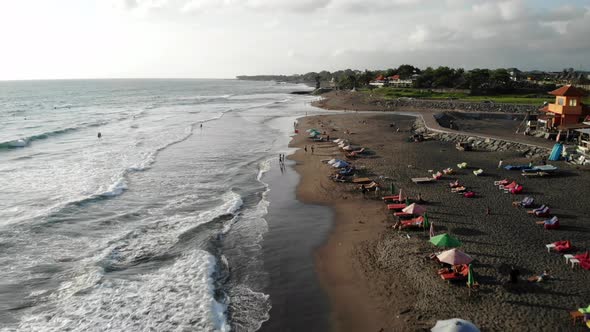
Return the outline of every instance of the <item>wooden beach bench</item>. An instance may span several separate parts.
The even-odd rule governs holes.
[[[412,182],[416,183],[417,184],[423,183],[427,183],[435,181],[433,178],[425,177],[420,177],[416,178],[411,178]]]

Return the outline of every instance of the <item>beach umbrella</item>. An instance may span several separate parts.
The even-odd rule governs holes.
[[[437,256],[438,260],[443,263],[446,263],[451,265],[455,265],[468,264],[472,262],[473,258],[461,251],[455,248],[443,252]]]
[[[390,185],[390,189],[391,195],[393,195],[395,190],[394,184],[392,182]]]
[[[403,209],[402,212],[417,215],[422,215],[426,210],[424,207],[415,203],[412,203],[412,204]]]
[[[424,229],[428,228],[430,225],[428,218],[428,216],[426,212],[423,215],[424,219],[423,226]]]
[[[430,226],[430,230],[429,234],[430,238],[434,237],[435,235],[433,223],[431,223]]]
[[[400,187],[399,196],[398,194],[399,198],[400,203],[402,200],[402,190]]]
[[[445,320],[440,320],[436,322],[435,326],[430,330],[433,332],[481,332],[474,324],[469,321],[457,318]]]
[[[337,159],[332,159],[327,162],[329,163],[327,164],[332,165],[338,161],[340,160]]]
[[[307,129],[306,132],[310,133],[311,132],[315,132],[313,131],[318,132],[317,129],[313,128],[309,128],[311,129]]]
[[[473,265],[469,264],[468,269],[468,274],[467,285],[470,289],[471,288],[475,285],[475,279],[473,273],[472,266]]]
[[[462,245],[460,241],[446,233],[432,237],[430,240],[431,243],[438,247],[458,247]]]

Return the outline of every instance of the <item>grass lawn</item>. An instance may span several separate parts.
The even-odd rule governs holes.
[[[500,95],[486,95],[482,96],[472,95],[465,93],[444,93],[428,91],[427,89],[401,88],[395,88],[383,87],[371,90],[369,89],[360,89],[361,92],[386,99],[395,99],[403,97],[421,99],[453,100],[477,102],[490,101],[496,103],[529,104],[539,105],[546,101],[549,102],[554,102],[554,97],[550,95],[536,94],[522,94]],[[583,103],[590,104],[590,97],[584,97]]]

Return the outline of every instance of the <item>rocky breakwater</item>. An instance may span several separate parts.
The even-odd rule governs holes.
[[[421,134],[443,142],[469,143],[475,150],[490,151],[515,151],[520,152],[524,156],[531,159],[537,159],[546,157],[550,154],[550,149],[524,143],[511,141],[494,138],[480,136],[441,130],[434,131],[427,128],[421,118],[417,118],[413,125],[412,131],[416,134]]]
[[[404,98],[399,98],[392,100],[375,100],[371,102],[375,105],[384,108],[388,110],[392,110],[412,108],[418,109],[441,110],[469,111],[476,112],[493,112],[516,113],[525,113],[529,112],[534,113],[539,109],[539,105],[513,104],[486,102],[470,102],[447,100],[431,100]]]

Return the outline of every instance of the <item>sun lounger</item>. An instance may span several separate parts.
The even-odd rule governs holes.
[[[479,170],[475,170],[474,169],[473,174],[477,176],[482,175],[484,171],[482,170],[484,169],[477,169]]]
[[[552,172],[557,170],[558,168],[552,165],[542,165],[538,166],[535,166],[529,169],[525,169],[522,171],[527,172]]]
[[[357,178],[352,180],[352,182],[357,184],[368,183],[372,181],[371,179],[364,177],[362,178]]]
[[[440,171],[434,174],[432,174],[433,179],[436,180],[440,180],[442,177],[443,175]]]
[[[586,252],[582,254],[575,255],[572,257],[581,260],[590,260],[590,252],[588,251],[586,251]]]
[[[516,181],[512,181],[512,182],[506,185],[499,185],[499,189],[504,190],[509,190],[517,186],[518,184],[517,185]]]
[[[447,168],[443,170],[443,173],[446,175],[450,175],[454,174],[454,170],[451,168]]]
[[[574,248],[569,240],[565,240],[563,241],[558,241],[546,246],[548,250],[549,251],[554,250],[552,251],[560,252],[560,253],[569,251],[574,249]]]
[[[402,204],[388,204],[387,206],[388,210],[393,211],[401,210],[408,206],[404,203],[400,203]]]
[[[441,274],[441,278],[444,280],[451,282],[452,281],[463,281],[467,279],[468,275],[468,268],[464,268],[458,273],[454,272],[446,273]]]
[[[475,197],[475,192],[471,191],[467,191],[469,192],[466,192],[462,195],[466,198],[471,198]]]
[[[519,201],[514,201],[512,204],[513,206],[518,207],[530,207],[533,203],[535,198],[528,196]]]
[[[505,179],[498,181],[494,181],[494,185],[498,186],[502,185],[500,186],[503,186],[507,185],[511,182],[507,179]]]
[[[551,211],[549,207],[547,206],[543,206],[543,208],[539,209],[532,210],[532,212],[530,211],[526,211],[528,212],[531,214],[532,214],[538,217],[545,217],[549,215]]]
[[[557,216],[554,216],[550,219],[549,219],[542,221],[536,223],[541,224],[543,224],[544,228],[547,229],[559,229],[560,223],[559,225],[559,220]]]
[[[467,167],[467,163],[465,162],[461,162],[463,163],[457,164],[457,167],[461,169],[466,169]]]
[[[523,186],[521,185],[517,185],[517,186],[513,188],[508,190],[508,192],[509,192],[514,195],[519,194],[523,191]]]
[[[358,150],[352,151],[352,153],[359,154],[361,154],[365,152],[365,148],[364,147]]]
[[[466,187],[465,186],[461,186],[459,187],[451,188],[451,192],[456,193],[462,193],[466,191]]]
[[[383,195],[382,200],[387,203],[388,202],[398,202],[402,200],[404,198],[399,195],[392,195],[388,196],[384,196]]]
[[[419,217],[408,220],[402,221],[401,224],[400,228],[402,229],[405,228],[418,227],[422,227],[424,222],[424,218],[423,216],[419,216]]]
[[[537,172],[524,172],[520,175],[527,177],[534,177],[538,176],[541,177],[550,175],[552,173],[542,172],[544,171],[539,171]]]
[[[452,188],[460,187],[461,186],[458,179],[457,181],[456,179],[456,181],[449,183],[449,187]]]
[[[503,167],[507,170],[520,170],[528,169],[532,168],[528,165],[507,165]]]
[[[417,178],[411,178],[412,182],[419,184],[420,183],[426,183],[433,182],[434,180],[434,179],[426,177],[421,177]]]

